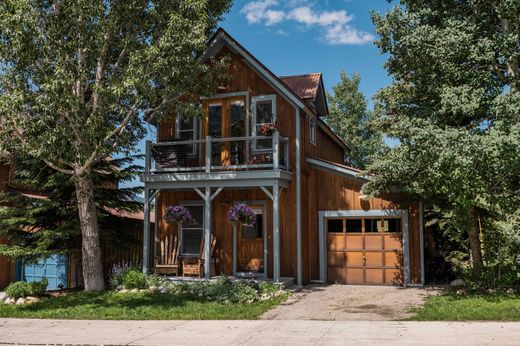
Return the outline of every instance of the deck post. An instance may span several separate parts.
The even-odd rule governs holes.
[[[205,210],[204,225],[204,273],[206,279],[210,279],[211,273],[211,212],[211,188],[206,186],[205,191],[205,196],[204,200],[205,204],[204,212]]]
[[[145,143],[145,174],[150,174],[151,166],[151,159],[152,161],[151,154],[151,146],[152,144],[150,140],[147,140]]]
[[[211,169],[211,153],[212,149],[211,142],[211,138],[210,136],[206,136],[205,141],[205,148],[206,146],[205,155],[205,171],[206,173],[210,173]]]
[[[143,247],[143,272],[147,274],[149,267],[149,255],[150,251],[149,247],[150,239],[150,190],[147,188],[145,188],[144,195],[144,224]]]
[[[273,150],[273,168],[274,170],[278,170],[279,168],[279,133],[276,129],[275,131],[272,138]]]
[[[273,276],[274,282],[279,283],[280,281],[280,254],[279,223],[279,182],[275,179],[273,183],[273,237]]]
[[[237,276],[237,227],[235,222],[233,225],[233,275]]]

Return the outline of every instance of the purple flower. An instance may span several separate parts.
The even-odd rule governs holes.
[[[244,204],[241,203],[231,207],[227,217],[229,223],[234,224],[239,223],[243,225],[250,226],[254,226],[256,222],[256,214],[251,208]]]
[[[175,222],[179,224],[188,224],[192,223],[193,220],[190,211],[185,207],[181,205],[177,205],[173,206],[170,206],[166,208],[164,219],[167,223],[171,223]]]

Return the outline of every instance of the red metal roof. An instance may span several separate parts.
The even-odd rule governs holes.
[[[321,73],[313,73],[309,74],[289,76],[280,76],[279,78],[294,92],[301,98],[305,100],[312,99],[316,97],[321,77]]]

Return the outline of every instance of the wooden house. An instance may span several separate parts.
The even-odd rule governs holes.
[[[167,121],[152,124],[158,126],[156,143],[147,142],[145,173],[140,177],[145,186],[145,260],[151,252],[147,237],[152,237],[152,243],[164,243],[164,239],[179,238],[179,252],[182,257],[200,254],[205,263],[214,263],[216,270],[205,264],[203,271],[204,277],[219,274],[267,277],[279,282],[283,276],[293,278],[300,285],[312,282],[332,282],[349,284],[404,285],[423,283],[421,207],[396,196],[367,198],[360,193],[365,179],[356,169],[344,165],[344,154],[348,147],[323,120],[329,113],[321,74],[279,77],[274,74],[227,33],[220,28],[209,42],[205,57],[227,54],[231,59],[229,70],[231,76],[227,85],[220,86],[213,96],[203,99],[206,118],[181,118],[174,115]],[[255,226],[233,228],[226,218],[230,208],[237,203],[245,203],[255,211],[257,218]],[[166,208],[173,205],[184,205],[190,210],[196,222],[183,226],[166,223],[163,219]],[[149,204],[156,199],[156,230],[150,229]],[[278,124],[278,132],[266,133],[265,124]],[[153,263],[145,261],[144,270],[153,269]],[[160,246],[155,246],[155,257]]]

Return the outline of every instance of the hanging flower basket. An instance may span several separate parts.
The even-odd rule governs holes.
[[[246,226],[254,226],[256,222],[256,214],[251,208],[244,204],[238,204],[230,208],[227,218],[229,223],[234,224],[239,223]]]
[[[274,123],[265,123],[261,125],[260,126],[259,130],[262,136],[271,136],[275,133],[274,132],[278,130],[278,125],[275,121]]]
[[[176,205],[174,206],[170,206],[166,208],[164,219],[167,223],[176,223],[181,225],[184,224],[191,224],[193,220],[190,211],[185,207],[181,205]]]

